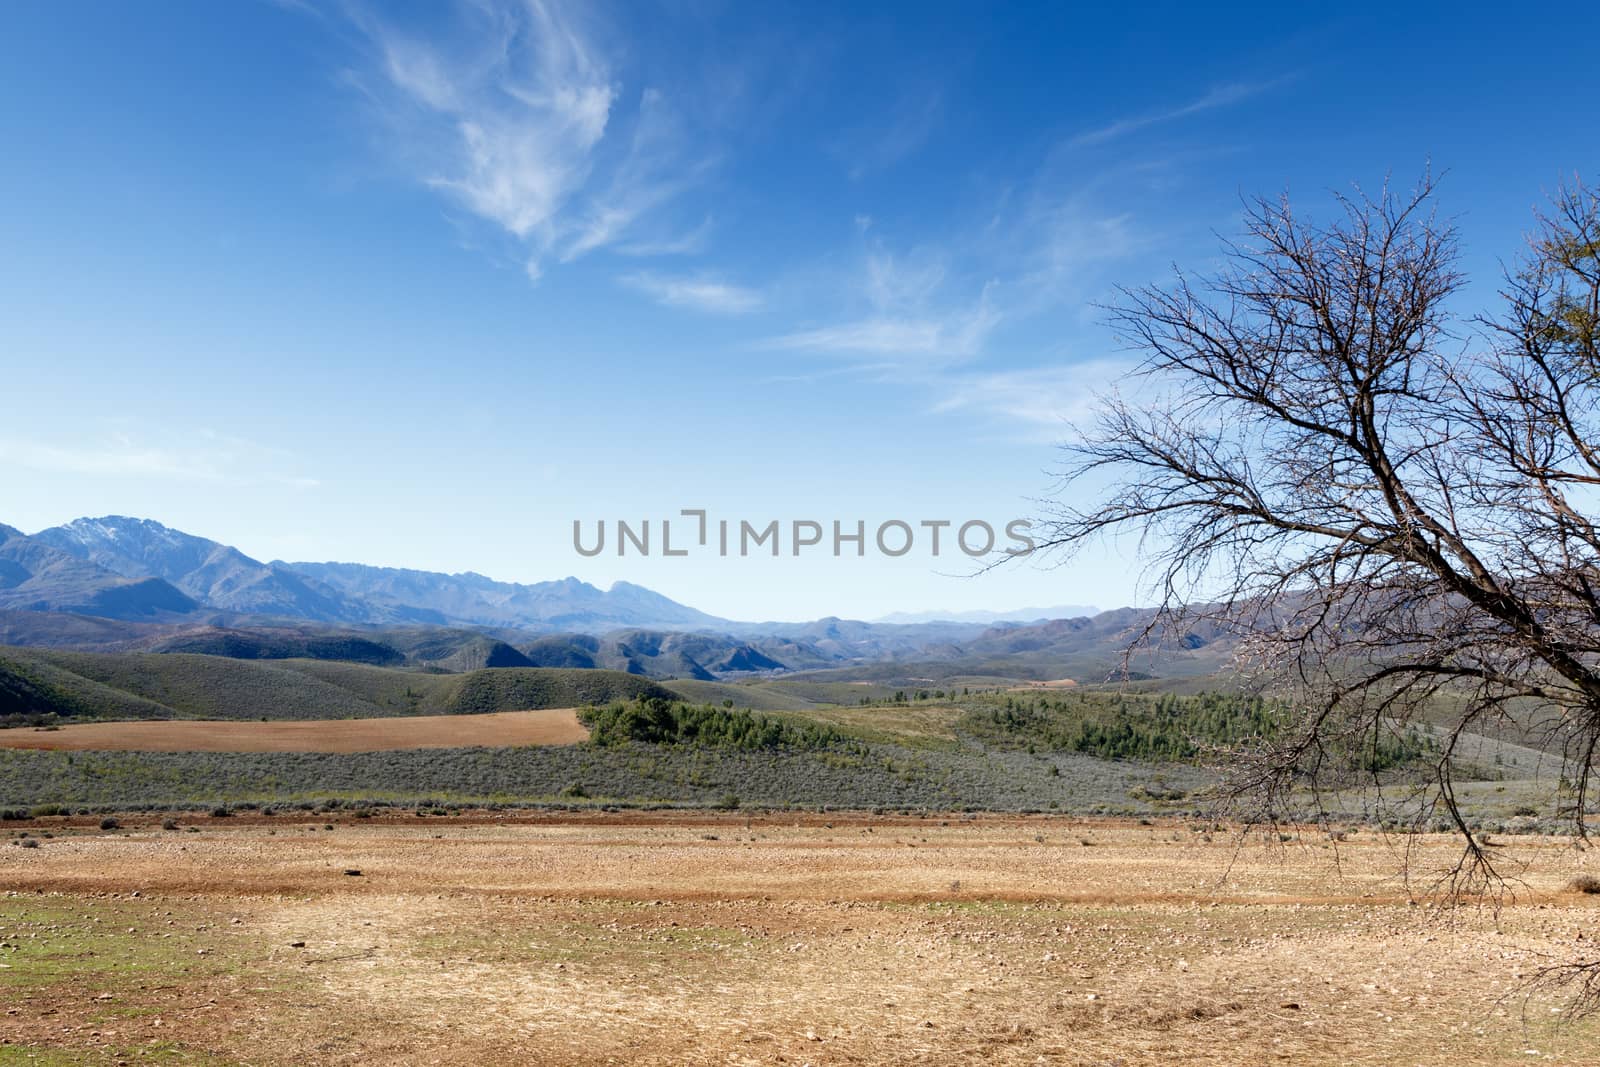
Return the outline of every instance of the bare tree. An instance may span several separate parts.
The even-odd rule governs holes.
[[[1493,862],[1457,806],[1454,788],[1466,735],[1534,728],[1566,759],[1566,812],[1581,835],[1600,742],[1600,197],[1579,183],[1558,193],[1518,265],[1507,272],[1498,307],[1477,317],[1462,315],[1456,231],[1433,212],[1434,181],[1428,176],[1412,194],[1340,197],[1337,221],[1317,226],[1294,214],[1286,200],[1249,203],[1245,238],[1226,246],[1225,266],[1213,277],[1124,292],[1111,314],[1120,334],[1145,356],[1141,399],[1106,398],[1093,428],[1068,447],[1067,491],[1093,493],[1092,502],[1055,508],[1043,547],[1069,551],[1102,534],[1137,531],[1161,605],[1143,639],[1208,623],[1238,635],[1247,665],[1293,697],[1282,731],[1234,759],[1229,792],[1268,816],[1287,809],[1305,786],[1327,786],[1351,753],[1424,721],[1439,737],[1423,810],[1446,813],[1466,841],[1454,887],[1482,887],[1495,879]]]

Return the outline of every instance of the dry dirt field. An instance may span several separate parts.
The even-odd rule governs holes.
[[[133,721],[76,724],[50,729],[0,729],[0,748],[83,751],[329,752],[342,753],[421,748],[571,744],[587,740],[588,730],[580,724],[573,708],[475,714],[348,719],[254,722],[183,720]]]
[[[1598,865],[1560,838],[1507,839],[1507,856],[1526,863],[1517,901],[1500,910],[1436,908],[1394,876],[1402,844],[1363,830],[1336,847],[1313,831],[1287,843],[1245,842],[1195,826],[1044,818],[701,815],[665,812],[579,815],[178,817],[184,828],[163,832],[157,815],[131,815],[109,833],[94,819],[43,819],[22,825],[43,847],[0,846],[0,1064],[876,1064],[1592,1064],[1600,1059],[1600,1031],[1591,1023],[1557,1025],[1560,1000],[1524,992],[1537,968],[1595,945],[1600,897],[1563,892],[1567,880]],[[1443,838],[1411,842],[1418,872],[1444,865],[1456,848]]]

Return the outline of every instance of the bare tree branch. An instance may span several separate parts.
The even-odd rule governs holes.
[[[1344,769],[1329,753],[1379,743],[1383,731],[1426,722],[1442,738],[1430,797],[1462,835],[1465,853],[1450,877],[1453,889],[1478,892],[1502,883],[1493,854],[1471,832],[1453,788],[1463,739],[1507,724],[1538,725],[1551,749],[1562,752],[1575,798],[1569,814],[1581,835],[1600,736],[1600,198],[1580,183],[1561,190],[1504,282],[1499,309],[1471,319],[1454,312],[1462,287],[1455,231],[1433,211],[1434,180],[1427,175],[1413,192],[1341,197],[1337,221],[1319,226],[1297,217],[1285,199],[1249,202],[1244,237],[1226,247],[1226,266],[1211,279],[1178,275],[1170,286],[1126,290],[1109,312],[1120,335],[1142,355],[1143,404],[1115,395],[1103,401],[1094,428],[1068,445],[1064,488],[1109,484],[1091,503],[1053,507],[1041,547],[1067,554],[1105,534],[1136,530],[1160,609],[1138,637],[1145,642],[1205,622],[1239,637],[1241,666],[1291,700],[1293,714],[1278,737],[1233,754],[1230,794],[1269,818],[1297,796],[1321,797]],[[1595,994],[1597,962],[1578,972],[1582,989]]]

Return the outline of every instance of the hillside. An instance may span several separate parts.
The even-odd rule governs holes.
[[[310,624],[248,625],[228,616],[209,622],[132,622],[56,612],[0,611],[0,643],[82,651],[143,651],[205,654],[257,660],[324,659],[457,672],[489,668],[532,667],[616,670],[663,680],[727,681],[800,672],[830,682],[873,682],[893,686],[951,683],[956,679],[991,679],[994,683],[1069,678],[1088,684],[1123,678],[1123,649],[1149,619],[1147,612],[1126,610],[1032,625],[1003,624],[992,628],[883,626],[828,619],[802,628],[813,636],[670,631],[630,628],[601,635],[561,633],[532,637],[515,629],[418,626],[353,627]],[[1127,666],[1131,678],[1177,679],[1211,675],[1229,663],[1235,646],[1230,636],[1202,628],[1167,638],[1155,652],[1140,651]]]
[[[677,695],[646,679],[617,672],[529,668],[490,668],[459,674],[434,674],[368,665],[307,660],[260,661],[181,653],[88,653],[0,647],[0,721],[55,717],[74,720],[132,718],[317,719],[479,712],[574,706],[647,696],[671,697]]]
[[[149,651],[161,653],[186,653],[254,660],[302,659],[335,660],[396,667],[405,661],[405,655],[389,645],[353,635],[282,632],[278,633],[217,628],[178,634],[160,639],[148,646]]]
[[[171,717],[172,709],[113,686],[108,686],[20,650],[0,648],[0,722],[56,718],[67,719],[134,719]]]
[[[181,630],[182,626],[159,622],[120,620],[62,611],[27,610],[0,610],[0,645],[56,647],[87,651],[114,651],[132,648],[146,642],[156,641]]]
[[[599,638],[581,634],[549,635],[523,646],[522,651],[533,663],[544,666],[596,666],[659,678],[684,678],[710,681],[722,675],[787,670],[793,665],[766,653],[761,640],[748,641],[716,633],[631,629],[611,633]],[[807,665],[815,660],[815,656],[801,655],[794,658]]]

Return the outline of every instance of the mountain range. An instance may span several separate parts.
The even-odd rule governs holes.
[[[18,530],[0,523],[0,609],[67,612],[121,619],[149,618],[193,613],[200,605],[166,581],[148,574],[125,574],[111,570],[81,556],[55,547],[48,541],[25,536]]]
[[[1076,605],[1000,613],[898,614],[871,623],[830,617],[803,623],[748,623],[718,618],[631,583],[618,582],[606,591],[574,578],[528,584],[500,582],[475,573],[449,574],[351,563],[259,561],[230,546],[137,517],[83,518],[30,535],[0,524],[0,644],[107,652],[200,653],[237,659],[323,659],[455,673],[496,667],[601,668],[660,678],[707,680],[763,673],[819,671],[866,680],[968,676],[1029,679],[1105,676],[1118,670],[1120,646],[1148,613],[1126,610],[1101,613]],[[1163,673],[1206,673],[1222,663],[1231,644],[1219,634],[1184,634],[1171,641]]]
[[[606,591],[575,578],[531,584],[499,582],[475,573],[449,574],[342,563],[261,562],[230,546],[145,519],[111,516],[80,519],[27,536],[10,527],[0,527],[0,560],[18,560],[11,571],[0,569],[0,590],[0,607],[63,610],[122,619],[159,618],[196,612],[349,625],[492,626],[534,631],[603,632],[623,627],[690,628],[719,625],[726,622],[631,583],[619,582]]]

